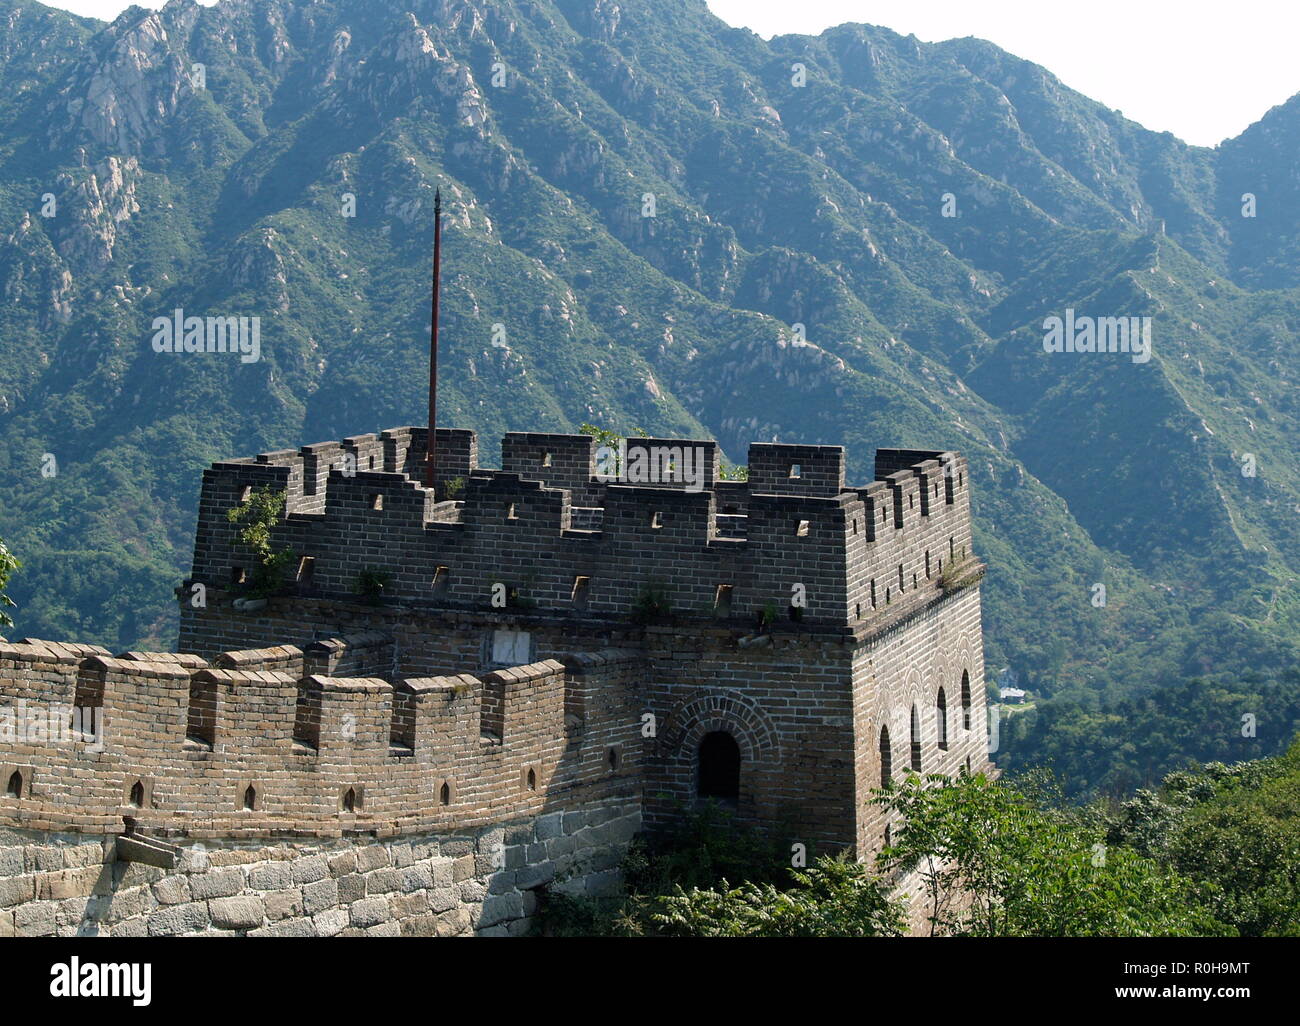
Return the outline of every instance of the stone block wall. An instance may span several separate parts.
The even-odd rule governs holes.
[[[0,936],[437,936],[519,936],[532,930],[541,890],[551,888],[571,895],[608,896],[621,890],[619,866],[641,822],[639,801],[620,797],[465,832],[411,835],[392,840],[344,839],[316,842],[184,842],[174,870],[117,860],[114,839],[0,828]]]

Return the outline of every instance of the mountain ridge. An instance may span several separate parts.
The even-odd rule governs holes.
[[[1287,159],[1295,154],[1295,98],[1214,151],[1148,131],[1065,87],[1048,72],[975,39],[926,44],[858,24],[769,41],[723,24],[700,2],[422,2],[377,12],[362,3],[226,0],[211,9],[176,0],[157,13],[133,8],[105,26],[12,0],[0,4],[0,83],[16,82],[0,109],[0,279],[8,302],[0,313],[0,533],[28,565],[15,584],[19,630],[129,647],[166,641],[175,621],[170,589],[186,570],[199,474],[208,461],[420,420],[427,333],[427,268],[433,186],[445,199],[443,418],[491,440],[505,429],[573,430],[581,423],[715,437],[734,461],[752,438],[845,444],[854,478],[868,481],[876,445],[961,448],[971,458],[978,545],[988,560],[989,655],[1046,691],[1165,683],[1190,673],[1290,660],[1295,623],[1296,403],[1288,396],[1300,274]],[[262,317],[264,357],[258,364],[159,356],[147,347],[151,318],[176,309]],[[1152,316],[1156,331],[1150,364],[1042,352],[1042,321],[1071,307],[1101,316]],[[31,65],[33,23],[49,38],[43,63]],[[1241,218],[1242,194],[1255,191],[1261,217]],[[44,453],[58,457],[58,477],[39,475]],[[1107,584],[1108,605],[1092,606],[1093,584]],[[54,194],[59,214],[41,216],[44,195]],[[1238,472],[1253,454],[1258,476]]]

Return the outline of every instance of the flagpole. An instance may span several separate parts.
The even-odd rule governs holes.
[[[435,487],[436,443],[436,406],[437,384],[439,303],[440,259],[440,234],[441,212],[440,189],[435,192],[435,215],[431,305],[431,330],[428,405],[428,436],[424,487],[431,489]]]

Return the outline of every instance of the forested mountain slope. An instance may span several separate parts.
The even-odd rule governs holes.
[[[157,13],[131,8],[108,26],[20,0],[3,0],[0,20],[0,534],[26,565],[15,581],[17,633],[131,646],[174,643],[174,587],[187,570],[200,474],[209,461],[417,422],[423,417],[433,190],[442,186],[445,218],[442,420],[480,431],[489,457],[502,430],[572,430],[586,420],[617,429],[716,437],[735,462],[755,438],[845,444],[853,480],[869,480],[876,446],[958,447],[971,457],[980,551],[992,567],[985,586],[989,659],[1046,694],[1081,687],[1125,694],[1180,679],[1292,664],[1297,623],[1300,272],[1300,101],[1290,102],[1215,151],[1150,132],[1067,88],[1048,72],[973,38],[932,45],[864,25],[766,41],[716,20],[700,0],[418,0],[225,0],[211,9],[178,0]],[[191,315],[260,317],[261,359],[155,352],[151,322],[179,308]],[[1044,351],[1044,320],[1070,310],[1087,317],[1151,318],[1151,357]]]

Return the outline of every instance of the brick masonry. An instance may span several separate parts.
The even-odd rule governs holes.
[[[748,482],[719,481],[717,443],[635,438],[620,458],[664,471],[654,482],[610,480],[591,437],[516,433],[502,440],[502,471],[481,469],[472,432],[439,431],[437,489],[421,487],[427,431],[406,428],[216,464],[204,475],[192,575],[179,586],[181,654],[121,652],[32,640],[0,645],[0,704],[95,709],[98,738],[0,740],[0,784],[19,776],[18,794],[0,794],[0,824],[27,833],[111,837],[128,817],[152,835],[187,844],[282,851],[287,862],[313,858],[314,845],[390,848],[412,839],[466,838],[506,823],[533,823],[611,801],[653,829],[698,800],[701,744],[709,733],[729,733],[740,751],[739,815],[817,853],[847,847],[869,856],[890,828],[870,795],[887,773],[988,770],[978,562],[971,550],[968,463],[956,452],[879,450],[874,483],[848,488],[840,447],[753,444]],[[256,565],[226,514],[261,485],[285,491],[287,513],[271,533],[274,548],[293,550],[299,573],[274,595],[249,606],[241,583]],[[366,574],[385,583],[379,595],[357,592]],[[468,913],[476,930],[513,929]],[[210,917],[189,932],[218,929]],[[247,889],[220,898],[259,898]]]

